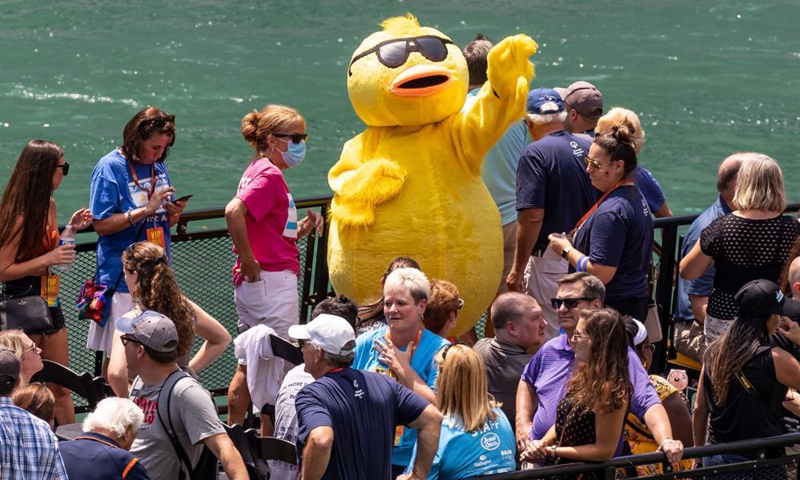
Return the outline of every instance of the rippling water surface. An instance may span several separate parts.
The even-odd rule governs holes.
[[[736,150],[759,150],[779,160],[786,176],[790,201],[800,201],[796,154],[800,120],[799,83],[800,63],[799,3],[795,1],[706,1],[680,0],[656,2],[610,1],[397,1],[311,0],[303,2],[245,0],[241,1],[123,2],[76,0],[0,1],[0,185],[5,183],[22,146],[31,138],[47,138],[64,146],[73,169],[57,194],[62,223],[71,211],[88,202],[88,182],[92,167],[101,156],[120,143],[122,127],[135,111],[152,104],[178,115],[179,136],[168,161],[173,180],[180,194],[194,193],[191,208],[221,206],[231,198],[251,153],[239,133],[239,121],[248,111],[274,101],[295,106],[306,116],[311,137],[306,162],[286,174],[295,197],[329,193],[325,174],[338,158],[343,142],[364,128],[350,106],[346,90],[346,67],[353,50],[386,17],[411,11],[426,25],[436,26],[461,46],[481,31],[496,40],[521,31],[533,36],[542,47],[534,59],[538,73],[533,86],[565,86],[578,79],[588,79],[603,91],[607,107],[624,105],[640,113],[648,136],[642,161],[657,176],[676,215],[701,211],[714,199],[715,167],[724,156]]]

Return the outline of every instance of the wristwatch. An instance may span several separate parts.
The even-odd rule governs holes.
[[[568,255],[572,248],[570,245],[563,250],[561,255],[565,260],[568,259]]]

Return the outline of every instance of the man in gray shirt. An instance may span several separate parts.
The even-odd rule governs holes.
[[[173,480],[178,478],[181,469],[188,473],[170,439],[166,428],[170,428],[177,436],[181,447],[195,469],[205,444],[220,461],[230,480],[248,480],[248,475],[242,458],[230,439],[217,415],[215,406],[207,391],[197,381],[180,370],[177,364],[178,335],[174,323],[167,317],[154,311],[147,311],[134,318],[120,318],[115,327],[123,333],[121,337],[129,370],[138,375],[132,387],[131,398],[144,411],[144,421],[130,452],[139,458],[154,480]]]
[[[503,403],[501,408],[509,419],[516,418],[516,394],[522,371],[545,340],[545,328],[547,323],[537,302],[533,297],[517,292],[510,292],[498,296],[491,306],[490,317],[495,329],[495,337],[482,339],[473,347],[482,357],[486,363],[488,379],[488,390],[497,400]]]

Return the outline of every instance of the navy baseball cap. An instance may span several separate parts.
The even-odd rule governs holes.
[[[527,98],[526,109],[528,113],[544,115],[560,113],[564,111],[564,107],[562,98],[555,90],[548,88],[539,88],[530,91]]]

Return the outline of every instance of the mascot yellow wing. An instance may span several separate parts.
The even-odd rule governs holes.
[[[462,114],[451,117],[454,139],[459,150],[459,157],[467,163],[467,167],[479,174],[484,156],[501,137],[509,126],[523,117],[530,82],[534,74],[534,68],[529,59],[537,50],[537,43],[527,35],[519,34],[504,39],[490,50],[488,56],[488,81],[484,84],[471,109]]]

